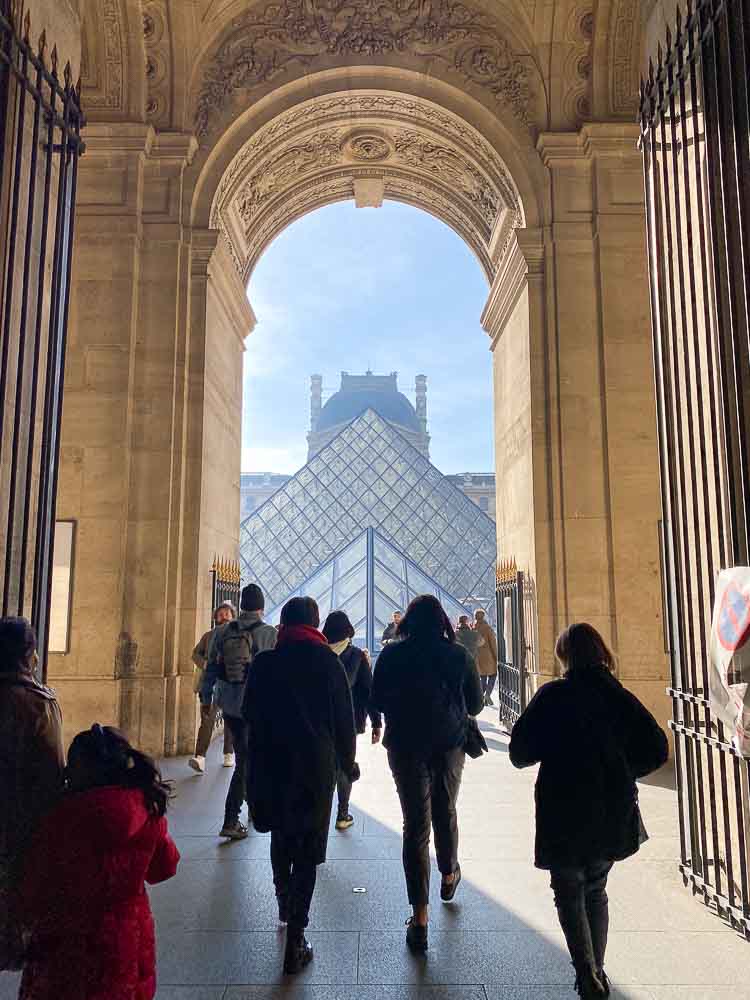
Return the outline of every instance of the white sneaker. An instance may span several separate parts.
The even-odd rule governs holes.
[[[190,758],[188,762],[189,765],[192,769],[201,774],[205,772],[205,757],[197,755]]]
[[[235,766],[235,757],[233,753],[225,753],[223,756],[223,767],[230,768]]]

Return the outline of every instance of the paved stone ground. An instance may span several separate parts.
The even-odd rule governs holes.
[[[193,775],[182,758],[164,765],[179,791],[169,821],[183,858],[176,878],[152,891],[159,943],[159,1000],[279,1000],[291,993],[294,1000],[574,1000],[572,972],[558,927],[547,875],[532,868],[534,770],[518,773],[508,763],[506,738],[496,726],[494,714],[487,710],[482,720],[491,753],[479,761],[468,761],[460,800],[461,858],[464,878],[455,902],[445,906],[438,899],[439,875],[434,877],[429,956],[413,958],[405,948],[403,923],[408,914],[400,857],[400,811],[382,747],[372,748],[367,737],[359,739],[363,776],[354,793],[355,827],[344,833],[331,832],[328,863],[320,870],[309,935],[317,951],[314,963],[290,984],[280,975],[284,935],[277,930],[267,837],[253,834],[245,841],[224,846],[217,838],[229,772],[219,767],[218,746],[214,744],[205,776]],[[668,771],[641,786],[644,819],[652,837],[637,857],[616,866],[610,881],[611,934],[607,965],[618,1000],[750,1000],[750,946],[689,896],[676,872],[677,842],[676,798]],[[0,1000],[15,996],[14,977],[0,974]]]

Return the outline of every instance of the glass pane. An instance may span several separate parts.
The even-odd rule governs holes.
[[[376,560],[380,561],[389,569],[399,577],[403,577],[404,573],[404,560],[395,550],[382,539],[379,535],[375,534],[374,541],[374,552]]]
[[[366,558],[367,550],[367,544],[366,535],[363,534],[339,556],[337,562],[337,573],[339,577],[345,576],[353,567]]]
[[[339,579],[336,584],[334,594],[334,600],[339,607],[343,607],[353,595],[366,586],[367,581],[366,564],[363,563],[360,567],[356,569],[343,579]]]

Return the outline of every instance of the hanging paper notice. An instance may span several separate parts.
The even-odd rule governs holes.
[[[718,576],[710,641],[709,701],[713,712],[729,729],[734,747],[744,756],[750,757],[750,567],[737,567],[722,571]]]

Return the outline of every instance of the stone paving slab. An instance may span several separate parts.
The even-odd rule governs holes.
[[[400,811],[383,749],[361,739],[359,753],[365,777],[354,788],[352,830],[330,833],[328,863],[320,870],[310,931],[317,958],[300,977],[287,981],[281,974],[284,935],[278,931],[269,860],[269,837],[252,832],[248,840],[226,845],[217,838],[230,771],[219,766],[218,743],[211,748],[207,773],[197,777],[182,759],[164,762],[165,775],[174,779],[177,793],[168,818],[183,857],[176,879],[150,890],[157,924],[160,987],[156,1000],[574,1000],[572,971],[557,922],[547,874],[533,868],[533,768],[519,773],[508,764],[507,743],[492,712],[485,712],[481,725],[492,741],[492,752],[480,761],[467,763],[459,808],[463,883],[454,903],[446,907],[438,901],[439,875],[434,871],[429,955],[423,959],[411,955],[405,945],[403,923],[408,913],[401,863]],[[613,985],[612,1000],[750,1000],[750,945],[724,925],[684,889],[676,867],[679,848],[673,775],[667,769],[640,785],[644,819],[652,838],[636,857],[614,867],[610,882],[611,934],[607,966]],[[0,1000],[16,998],[18,976],[0,973]],[[354,886],[366,886],[367,894],[353,894]]]

